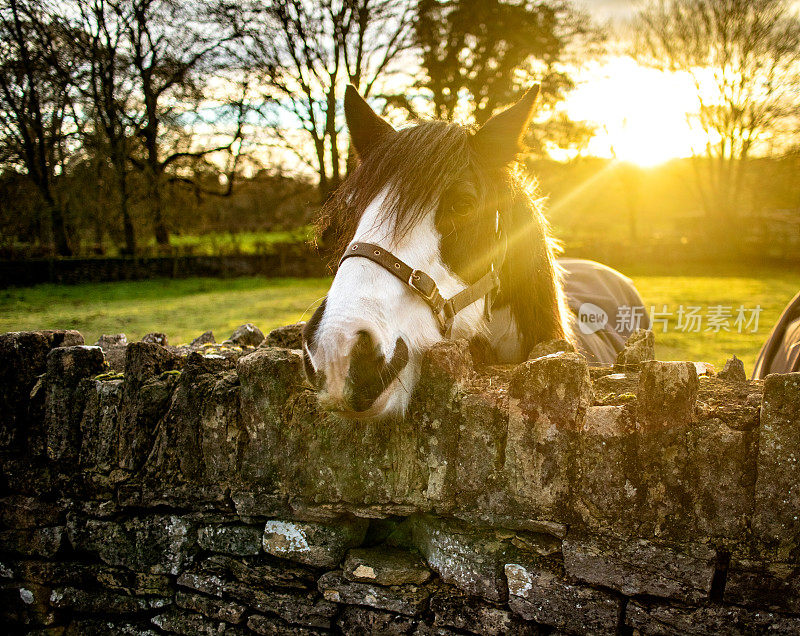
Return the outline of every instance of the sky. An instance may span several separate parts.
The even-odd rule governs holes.
[[[686,73],[668,73],[642,66],[622,52],[623,46],[617,46],[618,53],[610,53],[598,60],[590,60],[570,71],[576,85],[561,106],[572,120],[589,122],[595,126],[595,135],[581,151],[584,155],[612,158],[649,168],[675,158],[687,157],[702,151],[707,138],[689,124],[689,113],[697,112],[699,104],[692,78]],[[619,30],[635,13],[639,3],[621,0],[576,0],[576,5],[589,13],[595,22]],[[565,160],[573,158],[577,151],[549,150],[554,159]]]
[[[642,67],[629,57],[614,56],[599,62],[592,62],[577,73],[577,87],[567,96],[564,107],[571,119],[594,121],[598,126],[584,153],[589,155],[615,158],[645,166],[653,166],[673,158],[689,156],[702,147],[703,135],[689,126],[686,114],[697,109],[697,96],[691,80],[686,74],[664,73],[654,69]]]
[[[690,78],[686,75],[667,73],[641,66],[626,55],[609,55],[602,60],[590,62],[575,73],[576,88],[568,94],[563,107],[573,120],[588,120],[598,125],[595,135],[585,150],[585,154],[614,158],[646,166],[653,166],[673,158],[690,156],[703,140],[701,135],[690,127],[685,114],[697,109],[697,97]],[[578,3],[599,23],[610,23],[612,27],[621,25],[633,16],[637,3],[618,0],[586,0]],[[568,153],[554,153],[555,158],[562,159],[570,158]]]
[[[629,0],[583,0],[575,3],[575,4],[592,14],[596,19],[603,20],[623,20],[629,18],[635,9],[636,3]]]

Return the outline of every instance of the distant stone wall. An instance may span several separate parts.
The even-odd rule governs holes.
[[[798,634],[800,623],[800,374],[774,375],[761,382],[697,376],[695,364],[647,361],[625,374],[590,368],[576,353],[555,353],[512,367],[474,366],[467,343],[452,341],[427,354],[408,418],[402,422],[354,423],[320,413],[304,380],[296,326],[260,338],[247,328],[225,345],[213,345],[209,336],[181,349],[107,338],[102,348],[84,345],[78,332],[31,332],[0,335],[0,456],[2,460],[0,555],[1,612],[11,631],[56,634],[268,634],[361,633]]]
[[[274,244],[268,253],[212,256],[180,256],[9,260],[0,260],[0,288],[26,286],[43,283],[72,284],[90,282],[108,282],[157,278],[184,278],[194,276],[222,277],[255,276],[282,277],[318,277],[330,274],[322,260],[307,244]]]

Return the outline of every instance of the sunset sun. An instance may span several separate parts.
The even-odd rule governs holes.
[[[688,124],[687,114],[697,110],[696,92],[687,76],[674,73],[665,73],[638,65],[633,59],[618,56],[600,64],[592,64],[582,71],[577,87],[566,101],[566,110],[571,119],[592,121],[597,127],[595,136],[589,141],[586,151],[589,155],[609,157],[647,167],[654,166],[674,158],[690,156],[703,140],[702,135]]]

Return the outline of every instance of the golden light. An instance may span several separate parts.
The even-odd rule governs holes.
[[[691,127],[686,113],[697,112],[697,95],[690,78],[684,74],[663,72],[641,66],[629,57],[615,57],[601,62],[589,64],[580,72],[576,89],[569,94],[565,106],[567,114],[574,120],[587,120],[598,124],[597,132],[586,148],[587,155],[610,157],[644,166],[653,166],[677,157],[685,157],[702,148],[704,136]]]

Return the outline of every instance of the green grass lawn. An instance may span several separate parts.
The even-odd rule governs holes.
[[[764,268],[750,271],[731,267],[712,272],[697,270],[668,275],[660,273],[656,275],[642,271],[626,271],[636,284],[649,311],[652,304],[659,312],[664,304],[673,314],[669,321],[667,333],[662,333],[662,324],[654,325],[657,358],[661,360],[689,360],[710,362],[720,371],[727,358],[734,354],[743,360],[747,375],[752,372],[757,354],[783,309],[800,289],[800,271]],[[702,307],[703,322],[700,332],[682,332],[675,329],[680,305]],[[732,307],[734,316],[729,320],[730,331],[721,330],[717,333],[707,330],[708,307],[719,306]],[[738,332],[734,322],[737,309],[742,305],[749,310],[761,306],[757,333],[749,333],[750,329]]]
[[[329,287],[329,279],[292,279],[242,278],[230,279],[190,278],[73,285],[45,285],[0,291],[0,331],[58,328],[70,328],[82,331],[87,343],[94,343],[101,334],[126,333],[129,340],[139,339],[148,332],[159,331],[167,333],[170,344],[187,343],[207,329],[212,329],[218,341],[227,338],[237,326],[251,321],[264,331],[308,317]]]
[[[251,321],[265,332],[275,327],[309,317],[329,286],[329,279],[276,279],[254,278],[220,279],[193,278],[181,280],[159,280],[65,286],[48,285],[0,291],[0,331],[52,328],[74,328],[82,332],[90,344],[103,333],[126,333],[131,341],[153,331],[165,331],[173,344],[188,342],[207,329],[213,329],[218,340],[226,339],[239,324]],[[672,315],[667,333],[662,333],[656,325],[657,358],[664,360],[704,360],[720,368],[732,353],[743,359],[747,372],[751,371],[758,351],[783,308],[800,288],[800,272],[771,269],[747,271],[726,268],[712,272],[697,270],[666,274],[635,270],[624,272],[634,278],[647,306],[655,305],[659,311],[664,303]],[[731,317],[730,331],[706,332],[708,308],[717,305],[751,309],[761,305],[758,333],[738,333]],[[682,332],[675,329],[678,307],[701,306],[704,319],[700,333]]]

